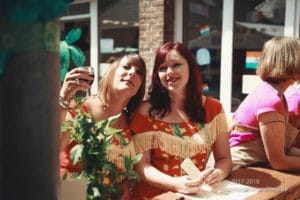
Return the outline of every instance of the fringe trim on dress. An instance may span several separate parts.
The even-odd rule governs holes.
[[[224,113],[220,113],[208,124],[196,133],[191,137],[186,137],[183,139],[173,135],[168,134],[160,130],[154,131],[148,131],[134,135],[133,139],[137,153],[141,153],[148,150],[153,149],[159,149],[169,154],[174,156],[178,156],[183,158],[190,157],[207,150],[210,150],[215,141],[218,134],[228,134],[228,130],[227,121]]]
[[[125,169],[124,164],[124,156],[129,157],[131,157],[130,158],[135,156],[135,149],[133,141],[129,141],[131,142],[126,146],[123,146],[121,147],[114,144],[111,144],[107,152],[107,159],[111,162],[115,164],[119,169],[123,170]]]

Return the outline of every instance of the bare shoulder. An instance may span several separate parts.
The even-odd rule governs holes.
[[[97,100],[99,99],[94,97],[90,97],[88,98],[84,101],[84,105],[89,113],[96,119],[96,121],[103,119],[105,117],[105,113],[104,113],[99,100]]]
[[[99,107],[100,106],[100,102],[99,102],[98,98],[94,97],[89,97],[84,100],[84,104],[87,108],[89,112],[90,111],[96,107]]]
[[[145,102],[142,102],[139,106],[137,110],[137,112],[143,115],[148,115],[148,113],[151,107],[151,104],[147,101],[143,101]]]

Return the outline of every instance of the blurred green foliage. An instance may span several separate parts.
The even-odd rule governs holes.
[[[70,65],[71,59],[76,67],[81,67],[84,63],[86,58],[83,51],[79,48],[75,46],[74,47],[74,43],[80,39],[81,35],[81,29],[77,28],[73,29],[71,29],[67,34],[64,40],[60,42],[60,54],[61,68],[60,72],[61,76],[61,81],[63,81],[65,76],[69,69]]]

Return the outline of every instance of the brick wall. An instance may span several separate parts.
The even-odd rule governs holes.
[[[157,49],[164,43],[169,41],[173,41],[174,31],[174,0],[139,0],[139,28],[140,26],[139,35],[139,51],[140,55],[144,58],[147,66],[147,87],[150,83],[150,78],[152,71],[154,60],[155,53]]]

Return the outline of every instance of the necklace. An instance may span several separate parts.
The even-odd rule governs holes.
[[[103,101],[99,95],[97,95],[97,97],[99,100],[103,105],[101,106],[104,111],[107,111],[109,109],[109,105]]]
[[[102,107],[102,109],[105,111],[109,109],[107,108],[109,108],[107,104],[104,104]]]

